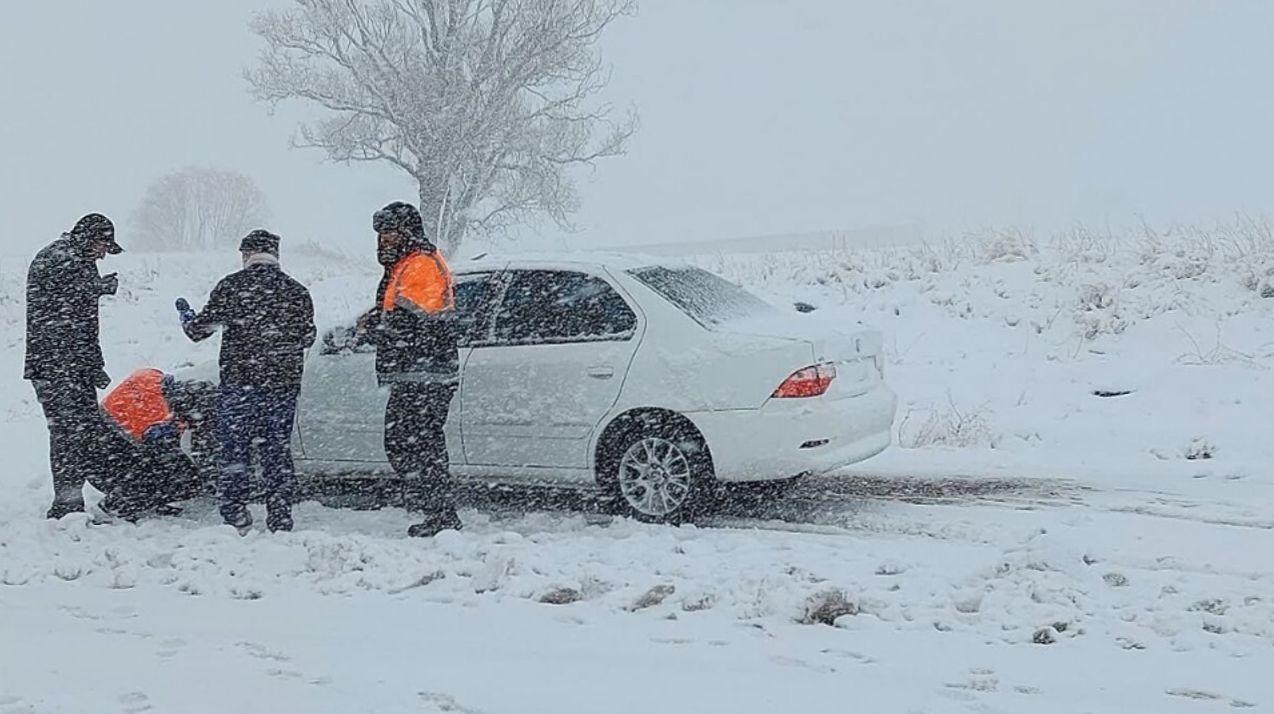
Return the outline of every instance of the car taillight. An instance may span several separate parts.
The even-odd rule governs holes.
[[[837,375],[835,364],[830,363],[825,363],[799,370],[786,379],[773,393],[772,398],[805,398],[821,396],[826,392]]]

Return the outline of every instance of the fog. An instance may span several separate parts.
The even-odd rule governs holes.
[[[1274,65],[1274,5],[1256,0],[1023,3],[1014,1],[861,3],[832,0],[644,0],[640,14],[617,24],[601,44],[614,72],[608,98],[621,108],[634,104],[642,122],[628,154],[579,173],[582,204],[576,234],[541,225],[516,232],[509,239],[533,246],[617,245],[913,224],[934,238],[980,225],[1015,223],[1046,232],[1079,221],[1099,227],[1136,221],[1208,223],[1234,214],[1274,212],[1274,98],[1267,90]],[[284,106],[275,116],[249,96],[241,74],[258,49],[245,21],[261,2],[176,3],[158,0],[113,3],[67,0],[7,7],[0,33],[0,251],[26,256],[90,210],[116,217],[121,244],[128,245],[128,219],[149,180],[185,164],[214,165],[244,172],[261,184],[273,206],[272,228],[289,240],[312,240],[351,252],[370,248],[369,212],[390,200],[414,197],[411,182],[390,167],[325,163],[322,154],[287,147],[301,108]]]

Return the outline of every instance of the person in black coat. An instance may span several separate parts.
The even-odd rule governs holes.
[[[377,234],[378,260],[386,269],[376,292],[376,306],[359,321],[365,334],[376,346],[376,370],[379,384],[390,386],[385,415],[384,447],[390,463],[401,479],[408,510],[422,514],[422,521],[409,527],[408,536],[431,537],[445,530],[459,530],[463,525],[457,513],[450,472],[445,427],[459,380],[459,364],[452,274],[443,256],[425,235],[422,220],[415,206],[397,201],[374,213],[372,223]]]
[[[294,474],[290,444],[303,372],[305,350],[313,344],[316,335],[312,299],[307,289],[279,268],[279,236],[260,229],[249,233],[240,244],[244,268],[219,281],[203,311],[196,314],[183,297],[176,302],[184,330],[191,340],[200,341],[223,329],[220,353],[220,392],[215,423],[218,445],[218,489],[224,521],[245,533],[252,523],[248,510],[250,450],[255,446],[263,474],[266,496],[267,526],[271,531],[292,530],[291,504]]]
[[[83,216],[72,229],[37,253],[30,266],[27,280],[26,347],[24,378],[31,381],[48,423],[50,438],[50,460],[54,497],[46,517],[53,518],[85,510],[82,490],[96,463],[95,452],[104,427],[95,392],[111,384],[104,365],[99,336],[99,298],[115,293],[119,281],[114,273],[101,277],[95,261],[124,251],[115,240],[113,223],[104,215],[94,213]]]

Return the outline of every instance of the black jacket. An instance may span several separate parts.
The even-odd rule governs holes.
[[[308,290],[273,264],[260,264],[247,267],[222,279],[212,291],[208,304],[184,329],[191,340],[200,341],[212,335],[218,325],[224,328],[220,354],[220,380],[222,385],[271,389],[299,390],[303,373],[304,351],[313,344],[315,337],[313,304]]]
[[[26,291],[26,348],[24,378],[30,380],[66,380],[94,384],[104,364],[99,338],[99,298],[107,293],[94,261],[83,256],[82,247],[69,236],[65,235],[39,251],[29,267]]]
[[[416,310],[398,309],[387,312],[381,309],[392,272],[392,267],[386,270],[377,289],[376,307],[370,316],[370,339],[376,346],[376,369],[379,382],[456,383],[459,375],[458,336],[453,310],[431,315]]]

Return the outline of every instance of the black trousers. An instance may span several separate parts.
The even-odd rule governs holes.
[[[48,424],[50,461],[54,495],[50,516],[56,517],[68,512],[84,510],[82,486],[99,473],[99,451],[105,428],[104,418],[98,406],[96,390],[94,385],[73,380],[34,380],[32,383]]]
[[[386,409],[384,447],[391,466],[402,479],[407,510],[433,514],[455,509],[455,503],[444,430],[456,385],[404,383],[392,383]]]
[[[109,466],[90,477],[90,482],[105,494],[104,507],[126,517],[136,515],[162,505],[195,497],[208,492],[201,474],[195,463],[181,450],[179,439],[175,436],[147,439],[142,442],[135,442],[120,430],[104,436],[103,462]]]

